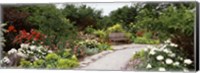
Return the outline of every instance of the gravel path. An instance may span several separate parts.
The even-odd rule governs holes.
[[[130,44],[132,45],[115,46],[111,46],[115,49],[123,48],[125,49],[118,50],[106,55],[103,57],[92,63],[91,63],[87,66],[80,68],[82,70],[123,70],[123,69],[129,61],[135,52],[138,51],[147,46],[148,45],[142,45]]]

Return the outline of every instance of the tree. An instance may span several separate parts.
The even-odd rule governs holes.
[[[76,29],[73,29],[76,27],[73,27],[73,23],[70,22],[69,19],[65,18],[62,13],[61,10],[57,9],[54,5],[35,5],[31,6],[27,6],[22,8],[21,10],[22,10],[29,13],[31,15],[28,18],[28,20],[30,23],[39,27],[38,30],[47,35],[47,40],[45,42],[46,44],[50,44],[55,46],[62,47],[64,46],[66,41],[70,39],[74,39],[76,35]]]
[[[71,21],[75,23],[74,25],[78,27],[80,29],[78,30],[83,30],[87,27],[89,26],[96,27],[97,22],[102,18],[101,15],[101,11],[92,9],[91,7],[87,7],[86,5],[77,6],[73,5],[66,5],[66,6],[62,11],[63,15]]]
[[[148,7],[151,7],[149,6],[146,7],[148,8],[144,8],[142,9],[137,17],[137,22],[136,24],[138,28],[141,28],[146,29],[149,31],[154,31],[158,32],[158,36],[162,36],[161,39],[162,40],[166,40],[167,38],[171,38],[174,43],[178,44],[180,49],[179,50],[183,52],[185,55],[186,56],[191,59],[194,59],[194,52],[193,54],[194,46],[194,39],[193,41],[194,35],[194,15],[195,11],[193,11],[195,7],[194,3],[178,3],[180,4],[175,3],[173,4],[167,4],[160,7],[164,9],[153,11],[151,10],[157,9],[157,6],[155,6],[149,10]],[[156,15],[157,14],[159,15]]]

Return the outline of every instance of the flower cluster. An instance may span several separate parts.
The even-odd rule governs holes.
[[[25,30],[21,30],[19,35],[16,36],[14,42],[23,43],[23,42],[32,41],[37,41],[41,40],[45,38],[45,35],[40,33],[41,32],[37,32],[37,31],[33,29],[32,28],[30,33]]]
[[[178,47],[179,46],[173,43],[169,40],[166,40],[164,44],[158,47],[150,46],[149,46],[143,50],[147,53],[148,53],[147,58],[148,58],[146,66],[146,69],[151,70],[156,70],[156,69],[160,71],[173,70],[173,71],[176,70],[183,70],[185,71],[190,69],[187,67],[191,67],[193,65],[193,61],[190,59],[184,58],[184,55],[181,55],[181,52],[177,50]]]
[[[19,58],[19,57],[25,59],[32,61],[36,61],[35,60],[46,58],[45,57],[48,53],[52,53],[53,52],[49,50],[42,46],[38,46],[29,44],[22,43],[20,46],[20,48],[18,48],[18,50],[14,48],[13,48],[7,52],[7,56],[6,56],[1,60],[1,64],[9,64],[11,61],[10,57],[9,59],[8,57],[14,56],[12,57],[15,59],[11,59],[13,60]],[[16,58],[13,57],[18,57]]]

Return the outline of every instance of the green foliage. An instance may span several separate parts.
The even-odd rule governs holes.
[[[192,3],[186,3],[182,2],[184,3],[177,3],[163,4],[161,7],[160,5],[160,9],[157,9],[158,6],[150,6],[152,5],[145,6],[141,9],[137,17],[136,27],[139,29],[142,28],[148,30],[146,31],[158,32],[158,37],[159,37],[161,42],[162,42],[167,39],[170,38],[174,41],[173,42],[179,45],[182,45],[180,46],[182,49],[183,53],[187,54],[188,57],[190,57],[190,59],[194,58],[194,53],[193,49],[187,49],[190,48],[194,48],[194,27],[195,16],[194,18],[195,10],[195,3],[191,2]]]
[[[62,49],[64,45],[61,44],[63,44],[67,41],[65,40],[73,39],[71,38],[75,39],[76,34],[76,30],[74,28],[73,23],[71,23],[68,19],[63,16],[62,12],[53,5],[49,4],[51,5],[36,5],[23,7],[22,10],[30,13],[32,15],[28,17],[28,21],[35,25],[36,25],[40,28],[37,29],[48,36],[47,37],[46,41],[44,41],[45,44],[50,45],[55,45],[59,47],[60,49],[62,46]]]
[[[57,68],[62,69],[67,69],[72,67],[73,69],[73,67],[77,67],[79,64],[75,61],[71,59],[59,59],[57,64]]]
[[[107,28],[107,33],[118,32],[124,32],[124,31],[123,27],[119,24],[117,24],[111,27]]]
[[[149,39],[145,37],[137,37],[134,39],[134,43],[143,44],[159,44],[161,42],[158,40]]]
[[[144,57],[145,53],[145,51],[143,50],[140,51],[135,53],[133,57],[131,58],[134,59],[140,58]]]
[[[107,37],[107,35],[105,31],[103,30],[97,30],[92,33],[101,39],[106,39]]]
[[[85,28],[85,32],[90,34],[94,32],[96,30],[93,28],[88,26],[88,27]]]
[[[98,44],[101,44],[95,40],[89,40],[89,39],[84,41],[79,41],[78,44],[79,45],[79,49],[84,49],[82,51],[84,51],[86,55],[91,55],[99,52]],[[81,50],[80,51],[81,51]]]
[[[90,39],[83,41],[79,41],[77,44],[79,45],[78,49],[78,55],[82,55],[84,54],[79,54],[79,53],[83,52],[87,55],[92,55],[104,50],[110,50],[113,48],[109,47],[111,46],[106,43],[101,43],[95,40],[88,40]]]
[[[40,59],[33,62],[33,67],[38,68],[45,68],[45,63],[44,65],[45,61]]]
[[[51,53],[49,54],[44,58],[46,59],[41,59],[37,60],[32,63],[29,61],[22,59],[20,62],[20,67],[27,68],[31,68],[29,67],[34,68],[42,68],[55,69],[53,68],[60,69],[66,69],[73,68],[79,66],[79,64],[77,58],[74,56],[69,57],[67,58],[63,58],[55,53]]]
[[[24,60],[26,59],[22,59],[21,58],[19,67],[29,68],[32,67],[32,63],[29,61]]]
[[[60,58],[57,54],[53,53],[49,54],[44,58],[47,60],[55,60],[55,61],[59,59]]]
[[[134,44],[135,43],[142,44],[159,44],[160,42],[160,40],[158,39],[154,39],[152,38],[153,36],[151,32],[147,32],[145,33],[144,33],[142,37],[139,37],[139,36],[133,39]]]
[[[112,50],[111,46],[106,43],[102,43],[98,45],[98,47],[100,51],[107,50]]]
[[[137,7],[138,5],[134,6],[123,6],[122,8],[118,8],[117,10],[111,12],[110,15],[110,19],[112,20],[112,24],[119,23],[121,23],[123,28],[125,28],[126,31],[129,31],[131,28],[129,26],[130,23],[134,23],[136,20],[135,16],[139,15],[138,14],[138,11],[139,7]]]
[[[101,17],[101,11],[99,10],[95,10],[92,8],[85,5],[77,6],[68,4],[62,11],[64,17],[75,23],[74,25],[78,27],[80,29],[78,30],[83,30],[87,27],[89,26],[96,27],[97,21],[99,21]]]

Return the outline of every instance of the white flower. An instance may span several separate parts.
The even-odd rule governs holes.
[[[20,52],[18,52],[17,55],[24,58],[28,58],[27,57],[24,53]]]
[[[158,48],[154,47],[152,47],[151,50],[158,50]]]
[[[10,59],[8,57],[4,57],[2,60],[2,62],[9,63],[10,63]]]
[[[161,50],[165,49],[167,45],[166,44],[164,45],[160,48]]]
[[[189,59],[185,59],[184,62],[186,64],[191,64],[193,62]]]
[[[172,57],[175,57],[176,55],[177,54],[173,53],[168,56]]]
[[[173,65],[175,66],[177,66],[181,63],[178,62],[174,62]]]
[[[152,49],[149,53],[150,55],[154,55],[155,53],[154,49],[153,51]]]
[[[35,56],[34,56],[34,60],[40,60]]]
[[[161,67],[160,66],[159,71],[166,71],[165,68]]]
[[[178,47],[178,45],[173,43],[170,43],[170,46],[174,47]]]
[[[39,46],[38,49],[43,49],[44,47],[43,46]]]
[[[172,64],[173,62],[173,60],[168,58],[168,59],[165,60],[166,64]]]
[[[163,52],[168,53],[172,53],[172,51],[168,49],[164,49]]]
[[[151,64],[148,64],[146,68],[148,68],[146,69],[152,68]]]
[[[36,50],[38,48],[34,45],[31,45],[30,48],[32,50]]]
[[[48,53],[53,53],[53,51],[52,50],[48,50]]]
[[[163,52],[168,53],[170,51],[168,49],[164,49]]]
[[[161,55],[159,55],[155,58],[160,61],[164,59],[165,58]]]
[[[164,41],[164,43],[171,43],[171,39],[167,39],[169,40]]]
[[[8,55],[15,53],[17,53],[17,50],[14,48],[12,48],[12,49],[8,51]]]
[[[144,51],[148,51],[148,48],[144,48]]]
[[[26,50],[29,46],[29,44],[25,44],[23,43],[19,46],[22,48],[26,48]]]
[[[153,46],[149,46],[149,45],[146,47],[150,49],[153,48]]]
[[[178,56],[178,59],[182,61],[184,59],[182,57]]]
[[[36,42],[34,41],[30,42],[34,44]]]
[[[33,51],[27,51],[28,54],[33,54]]]
[[[182,70],[185,72],[189,72],[189,70],[185,68]]]

